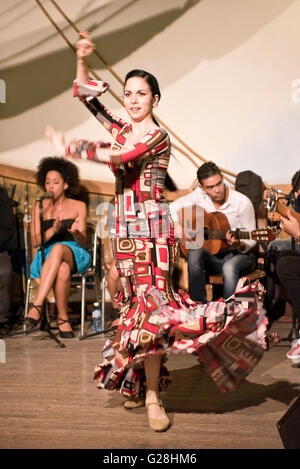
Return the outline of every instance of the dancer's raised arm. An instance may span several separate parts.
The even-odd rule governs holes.
[[[95,44],[91,40],[89,33],[86,31],[80,31],[79,34],[81,38],[76,44],[77,64],[76,78],[78,83],[83,83],[87,81],[89,77],[88,74],[88,68],[87,61],[89,57],[95,49]]]
[[[74,81],[73,92],[74,97],[78,97],[85,105],[89,110],[115,139],[118,133],[127,123],[121,119],[113,115],[103,104],[98,101],[97,97],[101,96],[109,87],[108,83],[90,78],[87,61],[89,57],[95,49],[95,45],[91,40],[89,33],[85,31],[79,33],[82,38],[76,43],[77,53],[77,63],[76,80]]]

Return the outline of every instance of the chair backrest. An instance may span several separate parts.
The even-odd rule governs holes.
[[[88,251],[89,251],[92,257],[92,267],[97,270],[98,262],[98,253],[99,239],[96,230],[95,226],[91,223],[87,223],[86,230],[86,241],[83,247]]]
[[[235,185],[235,190],[242,193],[248,197],[251,201],[254,207],[256,220],[259,218],[260,210],[263,200],[264,184],[261,177],[252,171],[248,170],[239,173],[236,178]]]

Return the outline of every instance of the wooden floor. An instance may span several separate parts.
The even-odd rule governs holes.
[[[47,449],[98,449],[102,448],[123,449],[213,448],[244,449],[284,449],[276,424],[300,393],[300,368],[294,367],[286,357],[290,342],[284,341],[268,351],[255,369],[234,393],[221,394],[193,356],[170,357],[168,366],[174,380],[163,398],[172,425],[166,433],[155,433],[149,428],[144,408],[128,411],[122,407],[122,398],[118,393],[97,390],[93,381],[94,366],[100,358],[100,348],[106,338],[99,336],[80,341],[78,337],[79,329],[76,338],[63,341],[67,347],[61,348],[42,331],[26,336],[5,337],[6,363],[0,363],[0,448],[5,449]],[[278,331],[282,337],[286,337],[292,325],[286,319],[273,325],[272,330]]]

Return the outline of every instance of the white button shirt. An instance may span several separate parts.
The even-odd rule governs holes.
[[[202,207],[206,212],[210,213],[218,211],[224,214],[227,218],[230,226],[232,230],[240,229],[242,231],[253,232],[256,228],[255,211],[252,203],[248,197],[243,194],[228,187],[228,197],[226,202],[220,207],[216,209],[209,195],[198,186],[193,192],[177,199],[170,204],[170,213],[174,222],[179,222],[178,211],[184,207],[189,207],[195,205]],[[245,245],[244,253],[248,251],[255,246],[256,241],[248,239],[242,241]]]

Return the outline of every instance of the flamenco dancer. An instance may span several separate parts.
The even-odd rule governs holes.
[[[80,32],[81,38],[77,44],[77,78],[74,85],[74,93],[88,108],[97,119],[114,138],[114,144],[81,140],[73,141],[66,147],[63,134],[50,127],[46,128],[46,134],[60,154],[108,164],[116,177],[115,212],[116,217],[115,236],[112,240],[114,258],[122,284],[123,290],[117,297],[121,310],[120,322],[113,342],[107,341],[102,351],[104,361],[96,368],[95,377],[98,388],[120,391],[126,398],[124,405],[126,409],[146,406],[149,425],[154,431],[165,431],[170,423],[159,394],[169,382],[168,373],[164,365],[168,353],[195,353],[221,391],[234,390],[260,360],[266,347],[266,322],[263,312],[259,313],[254,303],[249,308],[233,297],[230,301],[202,304],[193,302],[185,292],[174,292],[171,283],[172,270],[175,265],[178,249],[168,208],[163,196],[164,182],[170,157],[170,141],[166,130],[160,127],[153,116],[153,109],[159,101],[161,95],[156,78],[150,73],[140,70],[133,70],[126,75],[124,89],[124,106],[130,118],[130,124],[116,118],[97,98],[109,88],[107,83],[90,80],[88,74],[87,59],[95,48],[87,32]],[[260,339],[256,339],[258,330]]]

